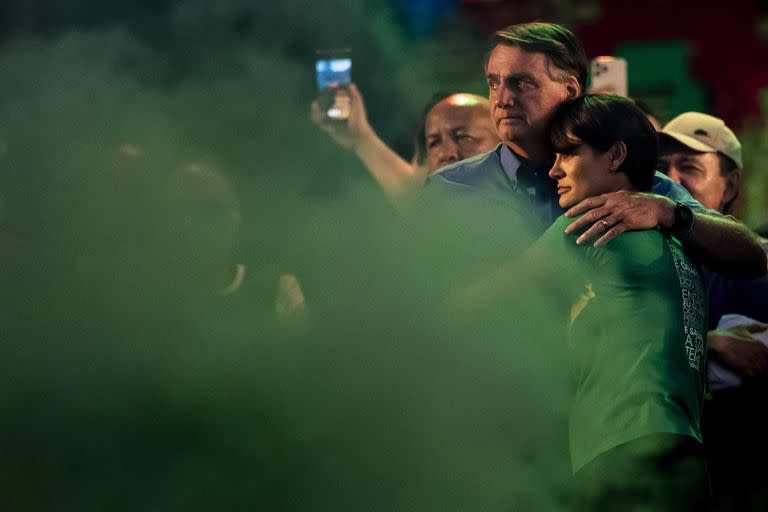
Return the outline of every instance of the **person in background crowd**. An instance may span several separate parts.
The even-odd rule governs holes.
[[[488,118],[488,99],[473,94],[459,93],[440,96],[429,103],[424,115],[423,124],[419,130],[417,148],[411,162],[406,161],[382,141],[370,125],[361,93],[355,84],[350,84],[349,91],[351,102],[350,116],[345,123],[327,123],[323,121],[319,106],[315,100],[312,105],[312,120],[340,146],[355,153],[388,196],[394,199],[423,184],[427,176],[442,167],[487,151],[498,145],[499,140]]]
[[[485,152],[497,146],[500,142],[488,116],[488,100],[481,96],[464,93],[455,93],[451,94],[438,94],[429,102],[424,114],[423,129],[419,129],[417,152],[425,156],[421,164],[426,166],[426,174],[430,175],[443,167]]]
[[[768,495],[765,491],[765,483],[768,473],[759,466],[746,468],[742,461],[747,457],[764,460],[768,455],[762,440],[768,426],[759,410],[768,390],[765,384],[768,373],[768,348],[759,338],[765,339],[768,319],[768,277],[752,280],[732,280],[713,272],[705,271],[708,288],[709,320],[708,350],[712,362],[709,371],[712,394],[705,406],[704,423],[705,446],[710,464],[715,501],[720,510],[758,510],[768,508]],[[730,214],[741,189],[743,168],[741,145],[734,133],[721,119],[699,112],[685,112],[669,122],[659,133],[661,148],[659,168],[674,181],[686,187],[697,200],[707,207],[725,214]],[[763,247],[768,249],[768,241],[763,240]],[[726,329],[734,321],[738,322]]]
[[[244,265],[236,262],[235,252],[240,226],[240,208],[233,186],[223,175],[201,164],[187,163],[170,176],[168,187],[168,203],[171,214],[169,232],[172,237],[171,247],[177,249],[173,254],[172,267],[182,276],[179,283],[185,283],[197,293],[223,296],[237,292],[245,278],[246,270]]]
[[[241,220],[239,202],[233,186],[224,175],[204,165],[196,163],[187,163],[169,177],[167,198],[169,214],[169,246],[166,254],[171,256],[169,263],[169,273],[178,274],[178,288],[194,296],[218,298],[225,302],[231,302],[230,296],[242,295],[243,288],[255,288],[258,293],[249,290],[246,296],[255,303],[274,297],[274,312],[279,320],[295,319],[306,311],[306,301],[300,282],[294,274],[284,273],[277,277],[268,275],[265,283],[259,269],[250,269],[237,260],[236,249],[238,244]]]

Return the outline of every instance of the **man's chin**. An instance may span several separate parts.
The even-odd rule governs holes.
[[[519,139],[527,133],[527,130],[525,126],[521,124],[520,125],[512,124],[500,124],[497,131],[500,138],[504,141],[509,141],[511,142]]]
[[[505,127],[499,129],[499,135],[502,142],[513,145],[525,145],[527,141],[531,141],[531,134],[529,129],[521,126],[519,127]]]

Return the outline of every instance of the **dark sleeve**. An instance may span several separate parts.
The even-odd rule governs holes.
[[[715,328],[721,317],[726,314],[740,314],[768,324],[768,277],[752,280],[736,280],[728,279],[720,275],[714,275],[709,281],[709,325],[710,329]]]

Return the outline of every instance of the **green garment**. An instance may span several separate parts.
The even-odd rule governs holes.
[[[546,251],[554,265],[553,279],[574,297],[569,336],[575,391],[569,421],[571,461],[574,473],[606,450],[649,434],[668,433],[690,436],[701,442],[700,415],[705,390],[706,318],[705,294],[698,271],[675,240],[666,238],[657,230],[627,232],[600,248],[594,248],[590,243],[580,246],[575,243],[576,237],[562,232],[572,220],[561,215],[536,243],[536,251]]]

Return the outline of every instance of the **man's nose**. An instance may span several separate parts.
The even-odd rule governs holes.
[[[666,174],[669,179],[677,183],[677,184],[681,184],[681,174],[677,167],[673,165],[672,165],[668,167]]]
[[[441,145],[439,149],[438,158],[441,163],[449,163],[461,160],[461,156],[460,149],[457,143],[450,138],[446,138],[446,139]]]
[[[506,86],[502,84],[497,87],[495,97],[495,106],[499,108],[508,108],[514,106],[516,97],[514,92],[511,88]]]

